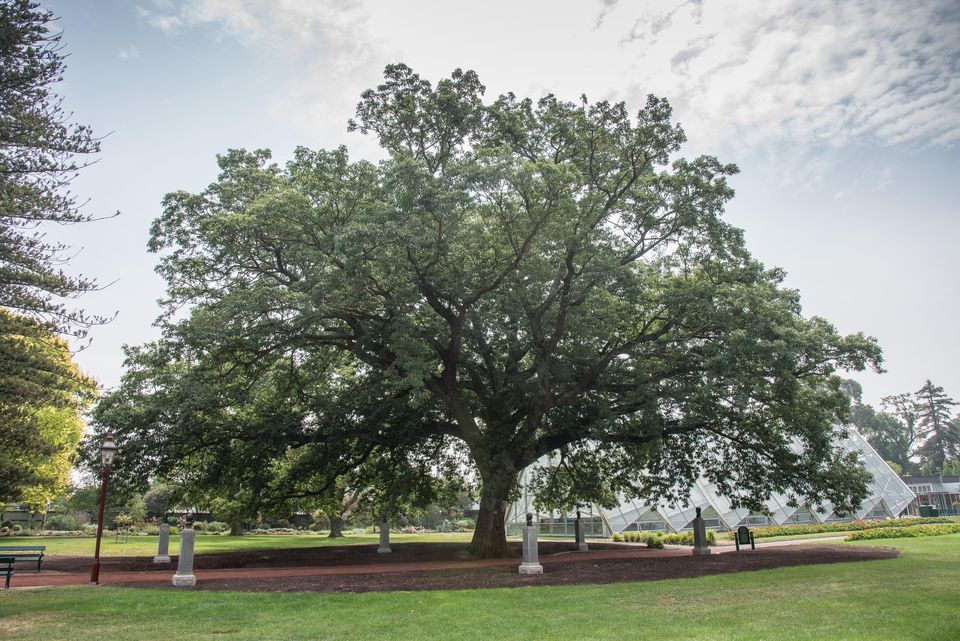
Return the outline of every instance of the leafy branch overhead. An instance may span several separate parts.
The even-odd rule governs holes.
[[[475,467],[483,488],[473,551],[484,556],[506,553],[502,516],[519,471],[543,455],[560,449],[569,460],[600,464],[621,492],[668,498],[682,495],[692,479],[703,473],[743,505],[792,486],[799,497],[854,506],[865,493],[863,468],[835,446],[836,425],[849,408],[834,371],[880,366],[880,348],[861,334],[842,336],[824,319],[802,317],[798,293],[783,287],[783,272],[763,267],[746,250],[742,232],[721,219],[736,167],[706,156],[689,160],[676,156],[685,138],[665,100],[651,97],[632,119],[624,103],[521,99],[509,93],[486,104],[477,74],[458,70],[434,86],[403,65],[390,65],[382,85],[364,93],[351,128],[377,135],[389,158],[378,164],[350,160],[346,148],[315,151],[299,147],[285,167],[271,162],[269,151],[232,150],[219,157],[219,179],[202,193],[170,193],[152,229],[150,247],[160,255],[159,273],[169,282],[163,341],[139,355],[155,362],[145,387],[132,385],[143,373],[133,368],[120,395],[162,394],[180,374],[252,390],[282,376],[278,407],[299,411],[287,432],[274,428],[257,443],[314,450],[316,470],[353,462],[342,453],[464,452]],[[165,419],[141,424],[187,444],[220,433],[188,427],[209,419],[208,404],[181,400]]]

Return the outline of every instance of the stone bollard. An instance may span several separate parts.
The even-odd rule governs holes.
[[[577,551],[582,552],[588,551],[588,546],[585,540],[585,533],[582,524],[580,511],[578,509],[575,524],[575,535]]]
[[[192,527],[186,527],[181,531],[180,540],[180,547],[177,572],[172,579],[172,584],[177,587],[192,586],[196,585],[196,578],[193,573],[194,557],[195,533]]]
[[[378,553],[391,553],[390,541],[389,537],[390,533],[390,527],[388,522],[384,521],[379,524],[380,531],[379,546],[377,550]]]
[[[171,560],[169,554],[169,547],[170,525],[166,523],[162,523],[159,527],[159,542],[157,555],[153,559],[153,563],[169,563]]]
[[[702,555],[711,554],[711,550],[708,548],[706,537],[705,524],[701,514],[701,508],[696,507],[696,516],[693,523],[694,546],[693,555]]]
[[[519,573],[524,574],[543,574],[543,568],[538,559],[538,528],[532,524],[532,514],[527,513],[527,526],[522,528],[523,541],[522,546],[522,563],[519,567]]]

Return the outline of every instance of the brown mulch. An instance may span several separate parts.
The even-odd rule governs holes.
[[[437,552],[459,555],[458,544],[404,544],[416,549],[400,551],[401,545],[395,546],[397,567],[363,574],[333,574],[265,577],[257,571],[258,576],[198,579],[197,590],[265,591],[288,592],[359,592],[440,590],[582,584],[599,584],[695,577],[715,574],[761,570],[779,567],[895,558],[899,552],[891,549],[834,545],[801,545],[763,548],[737,553],[724,553],[701,556],[665,554],[642,548],[624,550],[626,556],[619,558],[590,558],[590,553],[551,556],[550,549],[569,549],[569,543],[541,543],[540,558],[545,574],[538,576],[519,575],[516,564],[439,570],[404,568],[402,563],[438,561]],[[341,556],[327,548],[341,566],[349,556],[366,559],[361,550],[347,550]],[[130,582],[130,586],[170,588],[169,581],[159,583]],[[617,549],[616,544],[591,544],[591,549]],[[360,563],[384,563],[384,557],[373,552],[374,558]],[[274,566],[279,558],[254,561]],[[246,569],[266,566],[245,564]],[[281,556],[293,550],[285,550],[274,554]]]
[[[414,542],[391,544],[392,553],[384,555],[376,553],[377,545],[353,545],[282,549],[221,553],[202,553],[195,555],[194,570],[246,568],[348,566],[392,563],[417,563],[473,560],[468,551],[468,544],[459,542]],[[101,557],[101,571],[154,571],[161,567],[152,562],[152,557]],[[90,559],[85,557],[47,556],[43,562],[43,569],[64,572],[89,572]],[[571,551],[575,548],[570,541],[540,541],[538,550],[541,557]],[[590,541],[590,550],[622,550],[625,546],[616,544]],[[521,557],[521,542],[510,542],[517,559]],[[176,568],[178,557],[173,553],[170,568]]]

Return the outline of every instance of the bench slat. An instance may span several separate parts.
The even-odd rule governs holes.
[[[4,553],[8,551],[45,551],[45,546],[0,546],[0,556],[6,556]]]

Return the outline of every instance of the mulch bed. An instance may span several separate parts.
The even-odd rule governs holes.
[[[467,543],[453,542],[415,542],[411,543],[392,543],[392,554],[385,555],[376,553],[377,545],[353,545],[282,549],[221,553],[198,553],[195,558],[194,569],[199,570],[238,568],[299,567],[315,567],[395,563],[418,563],[438,561],[471,561]],[[150,557],[101,557],[102,571],[153,571],[158,569]],[[90,558],[46,556],[43,563],[43,569],[67,572],[90,571]],[[569,541],[539,541],[539,555],[544,556],[575,550],[574,545]],[[590,541],[590,550],[625,549],[623,545]],[[521,542],[510,542],[517,558],[521,557]],[[172,554],[170,568],[176,568],[177,555]]]
[[[514,565],[448,570],[403,570],[362,574],[335,574],[308,576],[259,577],[199,580],[195,590],[265,591],[288,592],[360,592],[441,590],[581,584],[600,584],[682,578],[801,565],[888,559],[898,556],[896,549],[834,545],[802,545],[764,548],[738,553],[713,554],[708,556],[658,556],[655,551],[633,547],[629,559],[589,559],[589,553],[550,557],[569,550],[571,546],[565,542],[542,542],[540,548],[540,558],[545,573],[540,576],[520,575]],[[373,546],[347,546],[340,548],[271,551],[266,553],[221,554],[197,556],[197,569],[208,568],[241,567],[245,568],[369,564],[386,562],[384,555],[377,555]],[[465,544],[408,543],[395,545],[389,563],[409,563],[465,559]],[[168,582],[152,584],[130,582],[131,586],[167,589],[171,587]],[[615,544],[591,543],[591,549],[625,549]],[[128,569],[141,569],[134,559],[127,559]],[[225,565],[230,558],[234,565]]]

